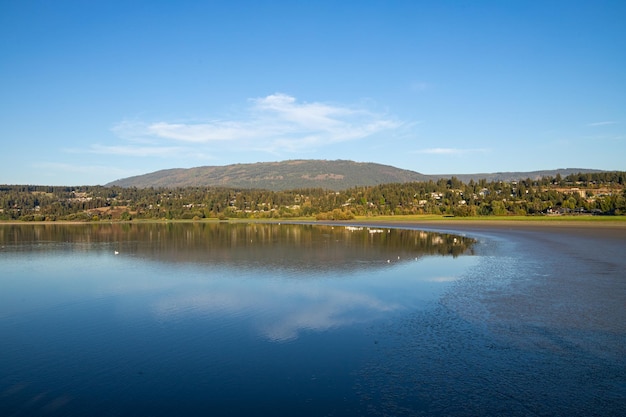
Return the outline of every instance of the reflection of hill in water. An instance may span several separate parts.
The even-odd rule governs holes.
[[[148,223],[140,224],[34,225],[0,226],[0,243],[9,247],[16,244],[27,250],[61,250],[58,245],[28,245],[27,242],[48,243],[63,243],[64,250],[88,249],[87,245],[105,243],[110,244],[124,256],[132,256],[170,263],[190,263],[214,265],[234,265],[244,268],[251,267],[322,271],[358,269],[399,261],[410,260],[428,255],[458,255],[470,253],[474,241],[468,238],[446,234],[403,229],[362,228],[338,226],[251,223],[247,224],[183,223]]]

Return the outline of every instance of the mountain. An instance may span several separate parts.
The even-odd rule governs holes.
[[[453,176],[466,183],[471,180],[478,181],[483,178],[489,181],[514,181],[528,178],[537,179],[546,176],[566,175],[580,173],[602,172],[597,170],[573,168],[526,172],[508,172],[473,174],[451,174],[427,175],[386,165],[371,163],[363,163],[345,160],[290,160],[286,161],[199,167],[186,169],[169,169],[117,180],[105,185],[113,186],[145,188],[154,187],[173,188],[177,187],[202,186],[224,187],[228,188],[282,190],[308,188],[322,188],[338,191],[357,186],[371,186],[381,184],[437,180],[442,178],[449,179]]]
[[[232,188],[282,190],[302,188],[323,188],[336,191],[343,190],[356,186],[368,186],[387,183],[397,183],[419,181],[427,181],[433,177],[411,171],[374,163],[362,163],[344,160],[290,160],[279,162],[269,162],[220,166],[209,166],[185,169],[170,169],[122,179],[111,182],[106,186],[139,187],[137,188],[160,187],[168,188],[194,186],[215,186]]]
[[[537,180],[543,177],[556,177],[557,173],[564,177],[572,174],[585,173],[590,173],[605,172],[602,170],[575,168],[561,168],[554,170],[544,170],[524,172],[504,172],[488,173],[466,174],[449,174],[433,175],[430,177],[441,178],[448,178],[455,177],[462,182],[467,183],[471,180],[478,181],[484,178],[487,182],[500,181],[507,182],[523,180],[530,178],[532,180]]]

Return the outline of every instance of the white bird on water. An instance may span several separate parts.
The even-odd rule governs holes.
[[[118,251],[114,251],[114,254],[117,255],[120,253]]]

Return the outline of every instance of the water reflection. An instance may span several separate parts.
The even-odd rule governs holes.
[[[307,270],[321,272],[370,268],[393,262],[412,260],[428,255],[458,255],[470,253],[474,240],[465,237],[413,230],[311,225],[276,224],[153,223],[149,224],[31,225],[0,225],[0,245],[4,246],[4,250],[42,251],[75,251],[94,250],[93,244],[107,244],[121,255],[146,258],[168,263],[186,263],[234,266],[240,268],[261,268],[268,269]],[[64,243],[60,247],[51,243]]]
[[[323,331],[370,321],[388,314],[413,308],[441,293],[445,283],[457,279],[467,262],[450,263],[442,257],[429,257],[425,255],[458,255],[471,252],[472,239],[419,231],[357,227],[263,224],[114,224],[110,225],[31,225],[0,228],[0,240],[3,252],[18,260],[19,271],[3,267],[9,275],[21,275],[4,284],[7,290],[0,298],[4,305],[0,310],[0,317],[33,310],[105,297],[116,297],[123,300],[139,298],[159,321],[175,321],[193,317],[221,317],[226,321],[243,323],[265,339],[277,341],[293,340],[303,331]],[[28,269],[20,260],[28,259]]]
[[[374,345],[368,329],[406,315],[435,302],[477,257],[460,255],[472,253],[472,239],[417,231],[321,226],[263,224],[158,224],[40,225],[0,225],[0,353],[0,415],[228,415],[362,415],[365,410],[353,389],[355,373]],[[47,405],[32,399],[44,398],[57,409],[48,411]]]
[[[191,315],[213,317],[217,315],[224,317],[251,320],[252,331],[265,339],[273,341],[287,341],[296,339],[302,331],[326,331],[369,321],[387,313],[406,307],[397,303],[360,290],[351,290],[347,288],[319,288],[309,285],[284,284],[270,285],[260,289],[237,286],[218,288],[211,286],[170,297],[165,297],[155,302],[153,308],[160,321],[168,321],[175,322]]]

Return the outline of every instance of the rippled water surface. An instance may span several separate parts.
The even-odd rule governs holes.
[[[0,416],[225,416],[354,416],[626,416],[626,237],[624,231],[556,229],[470,230],[475,239],[420,230],[287,224],[167,224],[31,225],[0,225]]]
[[[386,375],[377,375],[371,366],[378,361],[381,346],[389,347],[394,338],[384,334],[396,323],[421,311],[431,311],[449,287],[479,260],[471,255],[473,240],[457,236],[395,229],[265,224],[134,224],[126,225],[44,225],[4,226],[0,228],[0,335],[0,415],[129,415],[357,415],[371,412],[383,402],[368,398],[378,383],[387,385]]]

